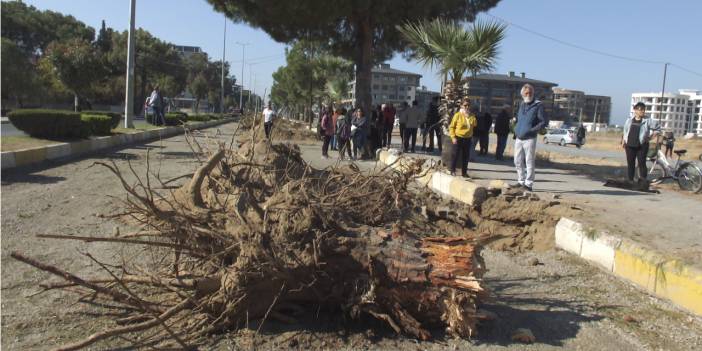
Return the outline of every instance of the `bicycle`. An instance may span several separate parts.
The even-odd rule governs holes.
[[[654,156],[647,158],[652,164],[648,173],[647,178],[651,184],[659,184],[668,178],[676,181],[681,189],[695,193],[702,191],[702,170],[695,163],[684,161],[681,162],[681,156],[685,154],[688,150],[675,150],[674,153],[679,157],[673,166],[671,164],[657,143]]]

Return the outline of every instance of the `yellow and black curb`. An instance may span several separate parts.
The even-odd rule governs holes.
[[[619,238],[608,233],[587,228],[582,224],[567,218],[561,218],[555,229],[556,246],[597,265],[607,271],[631,282],[650,293],[656,296],[667,299],[679,306],[697,315],[702,316],[702,271],[684,263],[678,258],[667,256],[649,249],[626,239]]]

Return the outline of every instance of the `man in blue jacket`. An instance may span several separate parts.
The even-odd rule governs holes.
[[[535,177],[534,171],[535,165],[535,157],[536,143],[538,132],[548,125],[548,120],[544,112],[544,108],[541,101],[534,99],[534,88],[531,84],[526,84],[521,88],[521,93],[523,100],[520,104],[517,115],[515,131],[514,160],[518,178],[518,183],[516,186],[524,188],[525,190],[532,191],[533,184]]]

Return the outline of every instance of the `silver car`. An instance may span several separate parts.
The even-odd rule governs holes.
[[[576,131],[567,129],[552,129],[547,132],[542,141],[546,144],[552,143],[556,143],[561,146],[565,146],[569,144],[575,145],[579,147],[583,145],[578,142],[577,138]]]

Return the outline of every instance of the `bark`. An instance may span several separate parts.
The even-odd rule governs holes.
[[[360,45],[360,49],[355,59],[356,69],[355,97],[357,102],[357,107],[361,107],[368,117],[370,114],[372,101],[371,96],[371,89],[372,51],[373,29],[370,17],[369,15],[359,14],[357,22],[357,35],[356,40]]]

